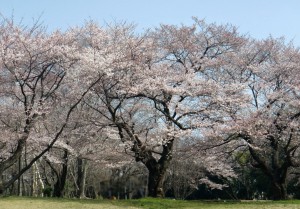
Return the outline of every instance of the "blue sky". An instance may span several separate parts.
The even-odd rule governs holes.
[[[201,19],[205,19],[209,23],[214,22],[220,24],[230,23],[238,27],[240,32],[244,34],[246,33],[257,39],[267,38],[270,34],[275,37],[285,36],[288,41],[293,39],[296,46],[300,46],[300,0],[0,0],[0,13],[6,17],[13,14],[16,21],[23,19],[23,24],[30,24],[35,19],[41,16],[41,21],[47,26],[50,31],[58,28],[65,29],[70,26],[81,25],[87,20],[92,19],[104,25],[105,22],[126,20],[128,22],[133,22],[137,24],[139,30],[157,26],[161,23],[172,24],[192,24],[191,16],[195,16]]]

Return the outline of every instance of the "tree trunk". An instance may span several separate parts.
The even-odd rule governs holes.
[[[86,164],[85,160],[81,158],[77,158],[77,178],[76,182],[77,186],[77,197],[83,199],[81,198],[85,198],[85,188],[86,170]]]
[[[31,190],[32,188],[31,192],[31,196],[36,197],[38,196],[38,184],[36,176],[36,166],[33,166],[32,169],[32,181]]]
[[[25,129],[24,133],[18,140],[17,147],[13,152],[12,156],[0,163],[0,174],[1,174],[17,162],[21,156],[26,143],[26,141],[29,135],[29,125],[24,128]],[[2,174],[0,177],[1,178],[0,187],[0,195],[3,195],[4,190],[10,186],[12,184],[7,185],[5,181],[4,183],[2,179]]]
[[[286,149],[279,147],[279,144],[276,138],[270,136],[271,145],[272,151],[267,155],[259,150],[256,150],[249,146],[249,150],[253,160],[256,162],[255,167],[261,169],[265,175],[269,178],[272,184],[271,193],[270,195],[273,200],[283,200],[287,199],[287,188],[286,181],[289,168],[292,166],[289,154]],[[251,144],[251,140],[249,137],[247,142]]]
[[[163,145],[163,151],[159,160],[157,161],[152,155],[152,153],[148,152],[148,160],[144,163],[146,166],[149,172],[148,179],[148,195],[151,197],[164,197],[163,183],[165,174],[168,167],[172,158],[172,150],[173,142],[172,140],[167,143],[167,144]]]
[[[164,197],[163,184],[164,177],[165,173],[163,170],[161,170],[159,165],[157,165],[151,168],[148,167],[149,172],[148,181],[148,195],[151,197]]]
[[[3,178],[3,174],[0,170],[0,195],[1,197],[4,193],[5,187],[4,189]]]
[[[152,197],[164,197],[163,184],[165,174],[168,167],[172,158],[172,152],[174,140],[173,136],[166,140],[162,146],[162,153],[155,152],[152,150],[147,148],[134,132],[134,129],[126,124],[116,123],[119,131],[120,138],[123,139],[124,135],[122,130],[124,129],[134,143],[131,149],[135,154],[135,158],[136,162],[142,162],[147,168],[149,172],[148,179],[148,195]],[[160,158],[157,160],[153,155],[154,153],[160,155]]]
[[[64,150],[64,157],[65,163],[64,163],[60,174],[58,175],[57,176],[57,180],[54,186],[53,195],[55,197],[64,197],[64,189],[67,176],[68,162],[68,151],[66,150]]]
[[[32,169],[33,167],[32,184],[32,196],[36,197],[39,196],[43,196],[44,184],[44,182],[42,180],[39,169],[36,162],[34,162]],[[20,185],[21,187],[21,179],[19,181],[18,188],[18,190]],[[20,178],[22,177],[21,175]]]
[[[22,177],[21,175],[18,179],[18,195],[21,196],[22,196]],[[18,172],[20,173],[21,172],[22,164],[22,156],[20,156],[18,162]]]
[[[272,199],[275,200],[286,200],[287,198],[287,187],[285,182],[278,181],[274,181],[273,179],[272,184]]]

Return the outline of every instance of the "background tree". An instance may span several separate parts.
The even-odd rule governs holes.
[[[4,103],[1,103],[1,129],[4,134],[1,138],[2,149],[1,153],[0,172],[1,174],[18,160],[30,135],[35,123],[42,120],[46,114],[50,112],[56,101],[55,94],[60,87],[68,69],[74,64],[77,59],[75,55],[76,49],[72,45],[73,40],[71,34],[65,33],[55,32],[50,35],[46,34],[44,29],[37,24],[30,28],[18,26],[14,25],[13,21],[5,19],[1,24],[1,47],[1,59],[0,63],[1,67],[1,99]],[[0,189],[3,193],[3,184],[1,183]]]
[[[1,127],[4,134],[1,138],[2,149],[1,154],[0,171],[1,175],[18,160],[29,138],[35,140],[39,139],[48,144],[37,154],[15,175],[11,179],[4,183],[0,182],[0,192],[12,184],[54,145],[61,135],[69,122],[71,114],[87,93],[90,88],[97,82],[98,76],[94,76],[86,85],[79,89],[74,88],[79,75],[78,70],[80,57],[78,45],[75,41],[76,34],[72,31],[61,33],[58,31],[48,35],[43,28],[36,24],[32,28],[17,26],[11,21],[5,19],[1,25],[1,35],[0,39],[1,47],[1,73],[2,87],[1,98],[4,102],[1,105]],[[45,128],[44,131],[34,132],[35,128],[46,121],[48,115],[58,110],[56,107],[64,103],[65,111],[61,113],[64,117],[55,131],[49,134]]]
[[[262,170],[265,175],[270,179],[272,186],[272,199],[287,199],[287,177],[292,167],[298,167],[299,129],[298,85],[299,57],[299,51],[290,44],[285,44],[283,39],[276,39],[270,38],[263,41],[251,41],[243,47],[236,57],[229,60],[230,64],[228,68],[237,69],[239,73],[232,73],[232,79],[239,80],[248,88],[243,93],[249,97],[243,106],[246,107],[241,111],[237,111],[232,117],[232,121],[227,124],[230,128],[224,132],[234,133],[226,139],[242,139],[238,142],[239,146],[244,146],[249,151],[252,161],[252,165]]]

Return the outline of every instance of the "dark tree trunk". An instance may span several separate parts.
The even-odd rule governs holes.
[[[22,177],[21,175],[18,179],[18,195],[21,196],[22,196]],[[21,172],[22,164],[22,156],[20,156],[18,162],[18,172],[20,173]]]
[[[5,190],[2,177],[3,176],[1,170],[0,172],[0,196],[4,194],[4,190]]]
[[[79,198],[85,198],[85,187],[86,169],[86,164],[85,160],[79,157],[77,159],[77,178],[76,182],[77,186],[77,192],[76,196]]]
[[[273,180],[272,183],[272,199],[275,200],[286,200],[287,198],[287,188],[286,183],[279,180],[280,181],[277,181]]]
[[[151,197],[164,197],[163,184],[164,177],[165,173],[165,169],[161,168],[159,164],[157,162],[153,162],[152,165],[147,167],[149,172],[148,179],[148,195]]]
[[[164,197],[163,183],[166,171],[169,166],[170,162],[172,158],[172,151],[173,141],[171,140],[165,145],[163,145],[163,151],[159,160],[157,160],[153,157],[151,152],[149,150],[148,154],[147,161],[143,161],[146,166],[149,172],[148,179],[148,195],[151,197]]]
[[[63,157],[65,161],[63,164],[63,165],[62,169],[60,173],[57,172],[57,180],[54,186],[53,195],[55,197],[64,197],[64,189],[67,176],[68,162],[68,152],[66,149],[64,152],[64,157]]]
[[[287,187],[286,183],[287,175],[289,168],[292,166],[289,154],[286,150],[281,148],[275,138],[271,137],[270,136],[272,151],[267,155],[259,151],[261,150],[255,150],[249,146],[250,155],[251,153],[252,158],[255,162],[254,166],[262,170],[265,175],[270,179],[272,186],[270,195],[273,200],[283,200],[287,199]],[[247,141],[251,143],[251,139],[249,137]]]
[[[3,172],[7,169],[9,168],[17,162],[21,156],[26,143],[26,141],[29,135],[29,130],[26,129],[29,129],[26,125],[24,133],[18,140],[17,147],[14,151],[11,157],[0,163],[0,175],[1,173],[0,179],[0,195],[3,195],[4,191],[10,186],[13,184],[7,184],[7,182],[3,182],[2,177]]]
[[[161,153],[155,151],[147,148],[135,133],[133,127],[127,125],[123,123],[116,123],[119,131],[120,137],[123,141],[124,137],[123,129],[127,133],[130,138],[134,143],[131,149],[135,154],[135,160],[138,162],[142,162],[147,168],[149,172],[148,177],[148,195],[152,197],[164,197],[163,184],[165,174],[168,167],[172,158],[172,153],[174,138],[165,139],[163,144]],[[154,153],[161,156],[157,160],[153,155]],[[112,115],[115,122],[115,111],[111,111]]]

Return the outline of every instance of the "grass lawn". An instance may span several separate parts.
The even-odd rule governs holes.
[[[0,209],[122,209],[120,208],[133,209],[137,208],[146,209],[170,209],[174,208],[179,209],[194,209],[198,208],[209,209],[282,209],[280,208],[289,209],[295,209],[300,208],[300,201],[275,201],[277,202],[269,201],[263,202],[259,201],[247,202],[223,202],[201,201],[187,201],[164,199],[156,199],[148,198],[136,200],[115,200],[111,201],[107,200],[78,200],[66,199],[44,198],[30,198],[8,197],[0,198]]]

